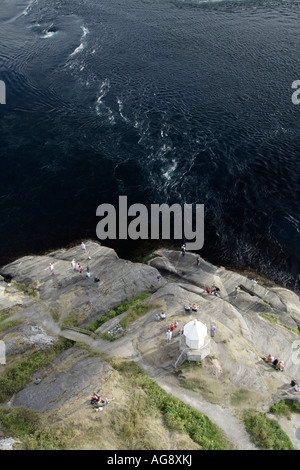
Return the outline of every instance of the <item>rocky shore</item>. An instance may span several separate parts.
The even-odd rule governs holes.
[[[267,413],[273,403],[288,399],[300,404],[300,394],[290,385],[293,379],[300,382],[299,361],[300,300],[296,294],[285,288],[260,281],[252,291],[251,279],[221,267],[214,266],[202,259],[197,263],[197,254],[164,249],[155,251],[146,263],[135,263],[120,259],[114,250],[90,241],[83,250],[80,246],[60,250],[41,256],[26,256],[0,269],[0,339],[5,344],[6,364],[0,365],[0,374],[4,374],[7,367],[33,351],[47,350],[61,336],[78,343],[86,344],[90,349],[112,357],[120,357],[134,360],[162,387],[203,412],[221,428],[236,448],[255,448],[239,419],[239,412],[248,407]],[[46,370],[41,370],[32,377],[32,382],[10,398],[9,406],[23,405],[40,413],[50,413],[52,418],[61,420],[83,409],[94,389],[108,386],[113,370],[106,361],[89,355],[85,349],[72,348],[58,357]],[[210,355],[203,360],[201,368],[174,367],[179,356],[179,329],[195,317],[206,325],[209,331],[212,324],[216,327],[216,332],[210,343]],[[121,320],[127,313],[110,319],[88,335],[88,328],[108,312],[144,293],[148,293],[147,301],[152,308],[125,328],[118,330]],[[299,415],[284,426],[295,448],[300,450],[300,420]],[[269,353],[284,361],[284,371],[279,371],[265,361]],[[170,344],[166,343],[165,333],[169,324],[176,320],[179,324]],[[154,321],[155,314],[165,310],[167,318],[164,322]],[[185,312],[184,306],[196,303],[199,307],[197,312]],[[104,334],[113,331],[122,332],[110,341],[104,338]],[[219,296],[209,294],[206,289],[217,285]],[[71,266],[73,259],[84,269],[80,272]],[[38,375],[40,379],[38,386],[33,382]],[[54,274],[49,270],[52,263],[54,267]],[[110,388],[111,393],[115,395],[117,391]],[[94,282],[96,276],[100,282]]]

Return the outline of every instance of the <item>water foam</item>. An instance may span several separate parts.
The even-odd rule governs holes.
[[[96,101],[96,105],[95,107],[97,116],[102,117],[106,117],[111,124],[115,124],[115,119],[112,110],[105,104],[103,100],[107,95],[110,89],[110,81],[106,78],[101,84],[100,86],[99,95]]]
[[[86,38],[89,33],[89,29],[86,27],[85,26],[81,26],[83,33],[81,37],[81,40],[80,45],[69,55],[72,57],[76,55],[85,49],[87,45],[87,41]]]

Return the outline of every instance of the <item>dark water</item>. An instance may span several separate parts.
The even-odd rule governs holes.
[[[7,105],[0,105],[0,172],[1,178],[0,201],[1,265],[20,255],[57,247],[84,237],[96,237],[96,207],[105,202],[116,204],[119,195],[127,195],[130,203],[205,203],[205,244],[200,254],[214,262],[229,265],[249,266],[290,287],[299,290],[300,254],[300,107],[292,104],[292,81],[300,79],[300,1],[256,1],[104,0],[0,0],[0,79],[6,83]],[[132,247],[125,243],[118,245],[119,253],[124,257]]]

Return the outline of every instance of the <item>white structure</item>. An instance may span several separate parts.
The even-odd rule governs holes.
[[[207,336],[207,329],[206,325],[196,319],[195,319],[187,323],[184,327],[183,334],[185,335],[186,339],[186,346],[192,349],[199,349],[204,345],[205,339]]]
[[[195,319],[185,325],[183,329],[183,333],[180,337],[180,350],[181,352],[175,363],[175,367],[180,364],[185,360],[194,361],[201,360],[210,354],[210,339],[207,333],[207,326],[201,322]]]

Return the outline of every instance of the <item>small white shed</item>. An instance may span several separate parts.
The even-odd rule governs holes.
[[[186,344],[189,348],[194,349],[199,349],[204,345],[206,337],[207,337],[207,329],[206,325],[196,319],[194,319],[188,323],[184,326],[183,333],[186,338]]]

